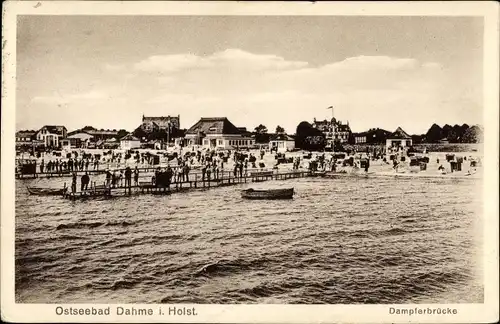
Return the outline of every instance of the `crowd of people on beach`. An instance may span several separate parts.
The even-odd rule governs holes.
[[[76,179],[79,172],[81,177],[81,190],[87,190],[90,184],[90,173],[105,173],[105,186],[112,188],[138,186],[140,177],[150,177],[144,184],[167,187],[174,183],[184,183],[192,181],[211,181],[229,177],[240,178],[247,177],[251,173],[267,169],[278,169],[280,164],[284,164],[290,170],[308,170],[312,172],[355,172],[359,170],[369,171],[370,161],[381,160],[383,165],[392,164],[392,169],[396,172],[404,172],[410,170],[412,165],[409,161],[415,158],[409,150],[385,151],[376,148],[360,152],[355,150],[348,152],[301,152],[302,155],[292,153],[292,157],[286,158],[289,153],[274,153],[274,163],[270,158],[264,159],[269,150],[252,151],[248,150],[233,150],[197,149],[192,148],[182,154],[182,150],[173,152],[141,152],[132,150],[123,152],[108,151],[97,154],[91,154],[83,151],[67,153],[66,158],[62,158],[60,153],[52,153],[52,156],[43,155],[38,165],[34,162],[30,162],[34,168],[34,173],[70,173],[73,177],[72,188],[76,188]],[[438,171],[443,173],[450,172],[437,158]],[[118,164],[110,168],[105,162]],[[462,163],[461,157],[458,157],[458,164]],[[153,170],[154,175],[146,175]],[[456,171],[452,165],[451,172]],[[119,164],[123,161],[127,162],[123,165]]]
[[[91,169],[95,170],[99,170],[99,163],[100,163],[98,159],[83,158],[79,160],[76,158],[70,158],[66,160],[59,159],[53,160],[55,161],[49,160],[46,164],[43,158],[39,166],[40,173],[57,173],[77,171],[87,171]]]

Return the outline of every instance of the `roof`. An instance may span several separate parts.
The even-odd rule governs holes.
[[[385,130],[378,128],[374,129],[370,129],[370,130],[358,133],[353,133],[354,137],[371,136],[376,136],[378,135],[383,136],[387,136],[393,133],[391,133]]]
[[[114,130],[100,130],[94,129],[96,130],[92,130],[84,131],[87,133],[93,135],[117,135],[118,133],[118,131]]]
[[[286,134],[272,134],[270,138],[271,141],[294,141],[294,138]]]
[[[401,127],[398,127],[395,132],[394,132],[387,137],[390,139],[411,139],[411,135],[410,137]]]
[[[66,127],[61,125],[46,125],[41,128],[42,129],[46,129],[50,132],[48,133],[57,134],[62,134],[63,130],[66,130]]]
[[[210,118],[202,118],[187,131],[186,134],[197,134],[200,132],[206,134],[239,134],[243,133],[239,129],[226,118],[224,117],[212,117]]]
[[[69,138],[73,138],[84,139],[88,139],[93,138],[93,136],[85,132],[76,132],[78,133],[74,133],[71,135],[67,137]]]
[[[177,116],[155,116],[149,117],[143,116],[143,121],[161,121],[176,120],[180,118]]]
[[[16,136],[21,137],[29,137],[34,136],[37,132],[38,131],[30,130],[21,130],[16,133]]]
[[[179,116],[157,116],[149,117],[143,116],[142,121],[142,123],[150,122],[155,124],[156,126],[161,127],[169,125],[167,124],[171,122],[173,123],[173,124],[178,126],[180,122],[179,120]]]
[[[138,138],[129,133],[129,134],[126,135],[119,140],[123,141],[141,141]]]

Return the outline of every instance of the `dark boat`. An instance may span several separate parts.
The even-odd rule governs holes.
[[[61,189],[51,188],[28,187],[27,188],[28,192],[33,195],[46,196],[55,196],[59,195],[61,196],[65,193],[67,189],[65,188]]]
[[[249,199],[292,199],[294,194],[294,188],[278,189],[261,190],[257,190],[250,188],[241,192],[242,198]]]

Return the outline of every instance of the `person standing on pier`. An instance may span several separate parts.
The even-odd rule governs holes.
[[[332,172],[336,172],[336,159],[333,159],[331,163],[331,170]]]
[[[130,168],[131,167],[127,167],[125,171],[125,186],[129,189],[129,193],[131,193],[131,184],[132,172]]]
[[[190,167],[187,162],[184,166],[184,170],[185,178],[187,179],[185,179],[188,183],[189,181],[189,177]]]
[[[214,164],[214,178],[218,180],[219,178],[219,171],[220,173],[219,167],[215,162]]]
[[[177,168],[177,183],[182,182],[184,178],[184,170],[182,164]]]
[[[134,185],[137,186],[138,186],[139,172],[138,168],[136,165],[134,172]]]
[[[211,178],[211,168],[208,166],[206,169],[207,180],[210,182]]]
[[[206,165],[203,165],[201,170],[202,172],[202,181],[205,181],[206,167]]]
[[[165,174],[166,180],[166,184],[169,191],[170,189],[170,185],[172,181],[173,172],[171,167],[169,166],[168,166]]]
[[[106,186],[108,187],[110,186],[112,174],[111,173],[108,169],[106,172]]]
[[[73,160],[70,158],[68,161],[68,169],[71,171],[73,171]]]
[[[118,185],[121,186],[123,185],[123,179],[124,177],[123,170],[120,170],[120,172],[118,176]]]
[[[176,169],[175,166],[172,170],[173,180],[176,181],[177,177],[179,171],[177,167]]]
[[[44,171],[44,160],[42,159],[40,166],[40,173],[43,173]]]
[[[81,179],[81,191],[88,190],[88,185],[90,181],[90,178],[87,172],[85,172]]]
[[[76,172],[73,172],[72,177],[72,182],[71,189],[72,193],[75,193],[76,192],[77,180],[77,176]]]
[[[116,185],[117,180],[116,171],[113,171],[112,176],[112,187],[114,188]]]
[[[85,169],[88,170],[90,162],[88,158],[87,157],[85,165]]]

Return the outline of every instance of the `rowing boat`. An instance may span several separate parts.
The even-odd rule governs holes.
[[[261,190],[257,190],[250,188],[241,192],[242,198],[249,199],[292,199],[294,194],[294,188],[278,189]]]
[[[50,196],[63,195],[67,189],[65,188],[62,189],[50,188],[30,187],[27,187],[29,193],[33,195],[46,196]]]

